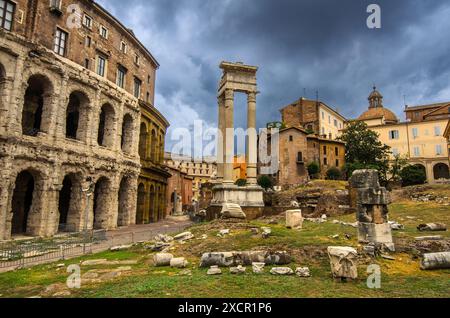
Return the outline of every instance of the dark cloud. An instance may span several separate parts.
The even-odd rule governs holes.
[[[349,118],[358,116],[367,106],[367,97],[374,82],[385,96],[385,104],[402,117],[404,94],[408,104],[416,104],[450,100],[450,68],[448,32],[450,28],[450,2],[443,0],[385,0],[381,1],[349,0],[338,1],[332,0],[158,0],[101,0],[100,2],[129,27],[133,28],[136,34],[153,53],[161,64],[157,81],[157,105],[175,127],[188,126],[196,119],[203,119],[211,126],[216,126],[216,91],[220,73],[218,66],[221,60],[239,61],[260,66],[258,78],[261,93],[258,98],[258,124],[263,127],[266,122],[279,119],[278,109],[304,95],[304,90],[308,98],[315,98],[315,90],[319,91],[320,99],[339,110]],[[366,7],[375,1],[382,8],[382,30],[369,30],[366,26]],[[245,116],[238,115],[238,124],[245,124]],[[239,107],[244,107],[245,99],[238,98]]]

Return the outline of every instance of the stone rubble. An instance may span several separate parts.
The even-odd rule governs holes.
[[[174,240],[179,241],[184,241],[189,240],[195,237],[194,236],[191,232],[184,232],[179,234],[174,237]]]
[[[262,238],[265,239],[269,238],[272,233],[272,232],[271,228],[265,227],[263,227],[262,230]]]
[[[357,266],[357,252],[354,248],[350,247],[328,247],[328,253],[330,261],[331,269],[332,274],[334,278],[348,279],[355,279],[358,277]]]
[[[301,229],[303,225],[303,221],[304,221],[302,214],[302,210],[290,210],[286,211],[286,227],[289,229]]]
[[[245,274],[246,272],[246,267],[244,267],[240,265],[236,266],[238,267],[231,267],[230,269],[230,273],[233,274],[237,275],[241,274]]]
[[[219,266],[211,266],[208,271],[207,274],[208,275],[212,275],[210,276],[217,275],[221,275],[222,273],[221,268],[220,270]]]
[[[297,267],[295,273],[296,275],[303,278],[307,278],[311,277],[310,269],[307,267]]]
[[[253,261],[252,266],[253,273],[257,274],[261,274],[265,271],[264,270],[266,264],[264,263],[254,262]]]
[[[177,268],[183,268],[187,267],[188,263],[188,262],[185,258],[181,257],[179,258],[172,258],[169,263],[170,267]]]
[[[133,245],[122,245],[118,246],[115,246],[110,248],[110,251],[114,252],[127,250],[133,247]]]
[[[224,219],[241,219],[245,220],[247,218],[241,207],[237,204],[228,203],[224,203],[222,207],[221,214],[221,218]]]
[[[159,267],[164,266],[170,266],[171,260],[175,257],[171,254],[167,253],[158,253],[154,255],[154,262],[155,266]]]
[[[243,265],[249,266],[253,263],[264,263],[267,265],[285,265],[291,263],[292,258],[290,256],[286,251],[278,251],[274,252],[270,251],[245,251],[243,252],[220,252],[204,253],[201,258],[200,265],[203,268],[215,265],[223,267],[230,267],[234,266]]]
[[[291,268],[285,267],[275,267],[271,269],[270,273],[273,275],[278,275],[282,276],[289,275],[293,275],[294,273],[294,272]]]
[[[420,231],[447,231],[447,227],[446,224],[440,223],[430,223],[426,224],[421,224],[416,228]]]

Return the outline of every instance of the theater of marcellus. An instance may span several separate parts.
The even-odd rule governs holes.
[[[95,2],[88,0],[39,1],[33,0],[0,0],[2,13],[0,20],[0,241],[23,235],[48,237],[61,232],[83,231],[87,214],[87,229],[113,229],[127,225],[155,222],[165,217],[166,192],[168,173],[163,167],[165,135],[169,123],[154,106],[155,75],[159,65],[152,55],[141,43],[134,34]],[[83,191],[92,188],[92,196],[87,210],[87,194]]]

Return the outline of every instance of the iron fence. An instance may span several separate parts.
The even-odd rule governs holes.
[[[69,257],[76,257],[92,253],[94,245],[99,244],[106,240],[106,231],[92,231],[85,233],[79,233],[54,237],[50,239],[38,238],[21,240],[17,240],[0,243],[0,269],[11,268],[17,269],[26,267],[28,265],[36,265],[43,264],[55,261],[64,260]]]

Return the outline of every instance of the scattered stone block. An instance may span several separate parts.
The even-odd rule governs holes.
[[[228,229],[223,229],[225,230],[220,230],[220,232],[218,234],[219,237],[223,237],[230,234],[230,230]]]
[[[184,232],[179,234],[174,237],[174,240],[180,241],[184,241],[189,240],[195,237],[194,236],[191,232]]]
[[[286,227],[290,229],[301,229],[303,225],[303,221],[304,221],[302,214],[302,210],[290,210],[286,211]]]
[[[158,242],[153,245],[149,246],[148,249],[154,252],[160,252],[170,247],[171,245],[172,244],[162,242]]]
[[[99,274],[95,272],[89,272],[87,273],[86,273],[82,275],[82,279],[91,280],[97,279],[99,278]]]
[[[311,277],[310,270],[308,267],[298,267],[295,272],[296,275],[300,277],[305,278]]]
[[[442,252],[438,253],[434,253],[424,254],[423,258],[421,262],[421,269],[424,270],[448,269],[450,269],[450,252]]]
[[[221,252],[203,253],[200,263],[200,267],[204,267],[203,268],[215,265],[223,267],[229,267],[241,265],[246,266],[244,265],[250,266],[254,263],[264,263],[267,265],[285,265],[291,263],[291,258],[289,254],[285,251],[278,251],[274,252],[270,251],[246,251],[242,252]]]
[[[330,261],[331,269],[332,274],[334,278],[348,279],[355,279],[358,277],[357,268],[357,252],[354,248],[350,247],[328,247],[328,253]]]
[[[115,246],[110,248],[110,251],[114,252],[127,250],[133,247],[133,245],[122,245],[118,246]]]
[[[118,271],[111,271],[111,272],[103,274],[98,278],[102,281],[106,281],[114,279],[120,276],[121,276],[122,272]]]
[[[219,266],[211,266],[207,273],[207,275],[221,275],[222,273],[221,268],[220,270]]]
[[[257,274],[261,274],[265,271],[264,270],[266,264],[264,263],[254,262],[253,261],[252,266],[253,273]]]
[[[159,267],[162,266],[169,266],[171,261],[174,257],[172,254],[168,253],[156,253],[154,257],[154,262],[155,266]]]
[[[390,221],[388,222],[391,227],[392,230],[396,230],[396,231],[400,230],[404,230],[404,225],[397,223],[399,222],[394,221]]]
[[[363,247],[363,251],[364,253],[373,257],[375,256],[376,250],[375,246],[373,245],[367,245]]]
[[[192,271],[187,269],[188,270],[184,270],[180,271],[178,275],[181,276],[192,276]]]
[[[224,219],[228,219],[232,218],[237,219],[245,219],[247,218],[240,205],[236,204],[228,203],[224,203],[222,207],[221,216]]]
[[[279,275],[283,276],[288,275],[293,275],[294,273],[294,272],[291,268],[285,267],[275,267],[271,269],[270,273],[273,275]]]
[[[65,291],[58,292],[54,294],[53,293],[53,297],[60,298],[68,297],[71,296],[71,292],[67,290]]]
[[[381,257],[384,259],[394,261],[396,260],[396,258],[389,255],[383,254],[381,254]]]
[[[438,241],[443,240],[443,237],[439,235],[437,236],[426,236],[416,237],[415,240],[418,241]]]
[[[257,228],[251,228],[251,231],[252,235],[258,235],[259,233],[259,229]]]
[[[246,272],[246,268],[240,265],[236,267],[231,267],[230,269],[230,273],[233,274],[237,275],[241,274],[245,274]]]
[[[180,258],[172,258],[170,261],[170,267],[177,268],[184,268],[188,265],[188,261],[184,258],[182,257]]]
[[[81,265],[84,266],[92,266],[107,265],[109,264],[108,260],[104,259],[96,259],[92,260],[87,260],[82,262]]]
[[[447,231],[447,227],[445,224],[441,223],[429,223],[427,224],[421,224],[418,226],[418,230],[421,231]]]
[[[132,271],[132,267],[130,266],[123,266],[119,267],[115,270],[121,272]]]
[[[269,238],[272,232],[271,228],[265,227],[263,227],[262,230],[262,238],[265,239]]]
[[[157,242],[168,243],[172,242],[174,239],[174,238],[168,235],[162,234],[157,234],[159,235],[155,236],[154,240]]]

